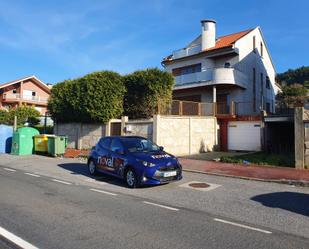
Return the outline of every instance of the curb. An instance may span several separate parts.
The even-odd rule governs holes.
[[[274,183],[291,185],[303,187],[309,187],[309,181],[299,180],[295,180],[279,179],[281,180],[273,179],[264,179],[251,177],[239,176],[224,174],[209,172],[207,172],[196,170],[187,169],[183,168],[182,170],[186,172],[196,173],[210,175],[225,177],[241,179],[246,180],[258,181],[263,182],[267,182]]]

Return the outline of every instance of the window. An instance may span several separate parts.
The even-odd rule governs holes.
[[[109,138],[101,138],[98,144],[98,146],[105,149],[109,149],[110,147],[111,139]]]
[[[36,92],[32,92],[32,96],[36,96]]]
[[[256,70],[257,69],[253,68],[253,112],[256,112]]]
[[[150,141],[150,140],[142,138],[136,137],[128,137],[126,138],[122,138],[122,142],[123,142],[125,147],[127,151],[132,153],[137,152],[155,152],[160,151],[160,147]]]
[[[13,89],[12,93],[13,91],[13,94],[17,94],[17,89]]]
[[[228,62],[227,61],[224,65],[225,68],[230,68],[230,63]]]
[[[255,54],[256,50],[255,51],[256,48],[256,38],[257,37],[253,36],[253,51]]]
[[[261,41],[260,46],[260,56],[263,57],[263,43]]]
[[[263,73],[261,73],[260,76],[260,90],[261,102],[260,107],[261,105],[261,110],[265,109],[264,108],[263,103],[264,84],[263,77]]]
[[[270,80],[268,76],[266,76],[266,88],[269,89],[270,89]]]
[[[197,64],[196,64],[183,67],[172,69],[172,72],[173,76],[178,76],[188,74],[199,72],[201,72],[201,63]]]
[[[119,139],[112,139],[111,145],[110,146],[110,150],[114,152],[119,151],[123,151],[123,148],[121,142],[120,143]]]

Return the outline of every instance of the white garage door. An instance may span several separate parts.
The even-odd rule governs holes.
[[[246,121],[233,121],[228,123],[228,150],[232,150],[255,151],[260,151],[261,149],[261,137],[260,122]]]

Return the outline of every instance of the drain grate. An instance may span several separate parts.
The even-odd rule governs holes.
[[[208,188],[210,185],[206,183],[190,183],[189,186],[195,188]]]

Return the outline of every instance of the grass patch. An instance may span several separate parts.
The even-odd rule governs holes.
[[[220,162],[233,163],[247,164],[268,165],[274,166],[289,167],[294,167],[294,156],[292,153],[282,154],[277,154],[261,152],[255,152],[257,153],[252,153],[243,155],[233,156],[224,156],[220,158]]]

